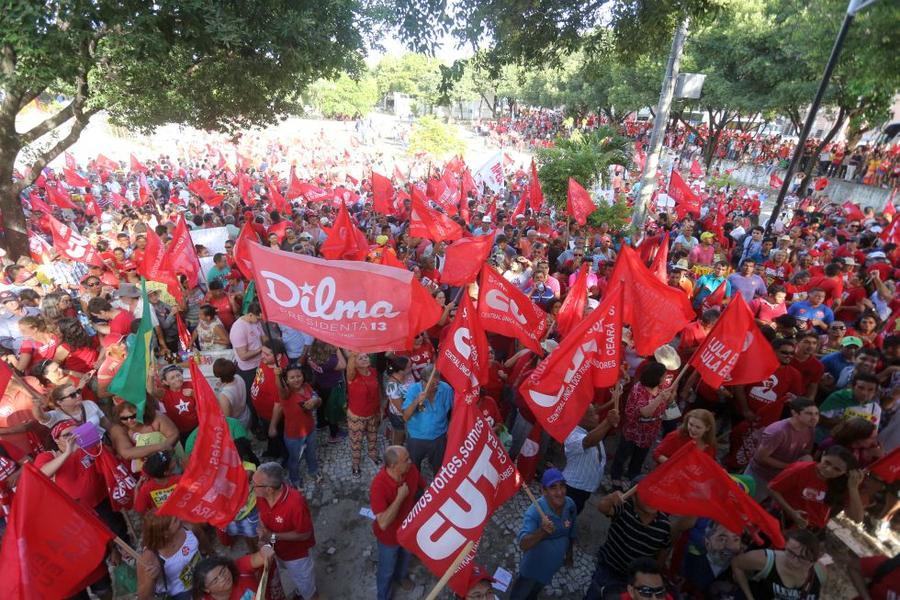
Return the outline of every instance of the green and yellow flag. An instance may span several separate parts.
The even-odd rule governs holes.
[[[146,399],[148,388],[148,375],[151,371],[153,358],[150,349],[150,341],[153,334],[153,327],[150,313],[153,309],[147,296],[146,281],[142,277],[142,314],[139,327],[135,335],[130,338],[127,345],[127,356],[122,366],[108,386],[109,391],[137,407],[137,421],[143,424]]]

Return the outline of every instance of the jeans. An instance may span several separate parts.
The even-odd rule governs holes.
[[[640,475],[644,461],[649,453],[650,448],[642,448],[633,442],[623,437],[620,442],[615,455],[611,469],[611,479],[620,479],[625,466],[625,462],[630,459],[627,471],[627,478],[633,479]]]
[[[296,438],[284,437],[284,442],[288,452],[288,473],[292,484],[299,485],[300,481],[300,465],[301,453],[305,459],[308,474],[312,476],[316,475],[318,471],[318,467],[316,455],[315,437],[316,433],[314,429],[313,431],[303,438]]]
[[[545,585],[537,580],[519,575],[512,585],[508,600],[537,600],[538,596]]]
[[[407,575],[410,558],[410,553],[400,545],[392,546],[377,542],[378,561],[376,573],[377,595],[377,600],[388,600],[392,597],[393,585],[403,580]]]
[[[443,457],[447,439],[446,433],[433,440],[426,440],[414,438],[407,438],[406,443],[406,448],[410,456],[412,463],[416,465],[417,469],[421,471],[421,464],[424,459],[428,458],[433,473],[437,475],[443,464]]]

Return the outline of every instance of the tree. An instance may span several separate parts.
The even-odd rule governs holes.
[[[610,127],[602,127],[585,134],[577,131],[567,138],[559,137],[553,147],[537,149],[538,174],[545,197],[559,210],[565,210],[569,178],[573,177],[587,189],[593,187],[611,164],[624,165],[627,161],[628,140],[620,136]],[[611,219],[617,214],[613,208],[613,212],[605,211],[597,217],[603,219]]]
[[[14,0],[4,3],[0,43],[0,209],[3,213],[8,248],[15,257],[28,252],[26,225],[18,194],[56,157],[76,141],[94,113],[107,110],[111,123],[145,131],[171,121],[211,130],[230,130],[268,123],[297,110],[297,93],[317,79],[360,69],[364,40],[361,31],[376,31],[372,16],[364,12],[361,0],[323,0],[307,7],[285,0],[246,0],[239,3],[211,0],[145,2],[141,0],[47,0],[43,2]],[[25,132],[16,131],[16,116],[37,97],[62,93],[69,98],[67,104],[54,115]],[[22,163],[26,177],[12,181],[15,162]]]
[[[426,115],[417,119],[412,128],[409,139],[408,153],[412,155],[423,153],[435,160],[441,160],[453,154],[461,154],[465,149],[465,144],[460,135],[457,127],[443,122],[433,115]]]
[[[384,56],[375,69],[378,93],[380,97],[392,92],[400,92],[408,95],[419,103],[428,112],[430,108],[439,104],[442,62],[438,59],[417,53],[406,53],[400,56]]]
[[[355,80],[346,74],[342,74],[339,78],[332,80],[321,80],[313,84],[309,89],[310,102],[327,118],[334,118],[345,117],[354,118],[368,114],[374,107],[378,99],[378,94],[376,82],[371,76],[366,75]]]

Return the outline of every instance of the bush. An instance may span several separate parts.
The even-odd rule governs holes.
[[[410,155],[424,153],[437,160],[441,160],[455,154],[462,154],[465,149],[465,143],[461,138],[457,127],[443,122],[432,114],[418,118],[414,124],[410,133],[408,151]]]

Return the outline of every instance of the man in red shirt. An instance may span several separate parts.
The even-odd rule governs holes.
[[[780,364],[779,368],[767,379],[758,383],[733,388],[737,408],[744,418],[762,428],[780,419],[785,402],[792,397],[803,393],[803,378],[800,372],[790,365],[795,355],[796,345],[794,341],[789,339],[778,339],[772,344]]]
[[[276,556],[287,573],[297,591],[304,600],[317,600],[318,596],[315,580],[314,563],[309,551],[315,544],[314,530],[310,511],[301,492],[286,485],[286,474],[279,463],[270,462],[261,464],[253,475],[251,483],[258,500],[257,505],[260,521],[258,532],[261,541],[274,545]]]
[[[838,263],[830,263],[825,266],[823,275],[817,276],[811,278],[809,284],[811,288],[821,288],[825,293],[825,299],[824,304],[830,308],[836,300],[840,300],[843,293],[843,282],[841,265]]]
[[[402,446],[390,446],[384,452],[384,466],[373,478],[370,488],[370,498],[371,510],[376,515],[373,524],[373,532],[377,540],[378,552],[378,565],[376,573],[377,593],[378,600],[387,600],[392,597],[392,587],[397,583],[405,590],[412,589],[412,582],[407,576],[410,553],[397,543],[397,530],[415,503],[419,491],[424,489],[425,483],[417,469],[410,459],[408,451]]]
[[[820,337],[815,332],[809,331],[802,334],[797,341],[795,355],[790,364],[802,375],[803,395],[812,400],[816,400],[818,389],[818,383],[824,373],[824,367],[816,356]]]
[[[196,408],[196,403],[193,397],[193,390],[190,384],[185,384],[181,367],[177,365],[169,365],[163,369],[160,375],[163,387],[157,390],[157,396],[166,416],[170,418],[177,428],[183,443],[199,423]]]

